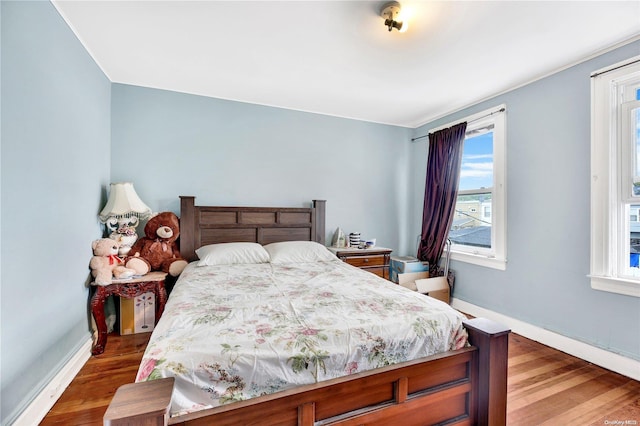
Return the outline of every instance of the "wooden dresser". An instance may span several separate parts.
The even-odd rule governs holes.
[[[374,247],[366,249],[328,247],[328,249],[336,255],[340,259],[345,262],[357,267],[375,274],[389,280],[389,273],[390,257],[392,250],[387,248],[379,247]]]

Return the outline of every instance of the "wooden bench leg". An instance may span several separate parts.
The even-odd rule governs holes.
[[[108,295],[104,286],[97,286],[91,301],[91,307],[97,330],[97,338],[92,349],[92,354],[96,355],[103,354],[107,340],[108,333],[105,316],[104,309],[105,300]]]
[[[103,420],[103,426],[122,426],[126,425],[153,426],[166,426],[169,420],[171,397],[175,378],[167,378],[123,385],[117,390],[104,415]]]

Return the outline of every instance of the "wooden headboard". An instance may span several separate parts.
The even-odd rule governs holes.
[[[304,240],[309,241],[315,241],[325,245],[325,200],[314,200],[311,208],[269,207],[239,207],[195,206],[195,196],[180,196],[181,203],[180,222],[180,251],[182,256],[189,261],[197,260],[195,249],[208,244],[231,242],[256,242],[264,245],[275,242]]]

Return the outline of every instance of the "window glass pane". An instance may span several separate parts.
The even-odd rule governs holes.
[[[633,196],[640,196],[640,108],[635,108],[637,109],[632,110],[632,118],[631,122],[633,139],[631,141],[633,145],[635,167],[633,168],[634,172],[633,181]]]
[[[477,136],[467,137],[464,141],[459,190],[464,190],[486,188],[491,188],[493,184],[493,131]]]
[[[629,275],[636,276],[640,276],[640,220],[639,222],[640,205],[631,205],[629,209],[629,225],[628,229],[630,230],[629,245],[628,251],[630,259],[629,268],[630,266],[630,271]]]
[[[478,247],[491,248],[492,234],[492,214],[493,158],[493,128],[486,132],[469,132],[464,142],[459,189],[452,226],[449,233],[449,237],[454,244]]]
[[[458,195],[452,226],[449,233],[449,237],[454,244],[465,245],[475,247],[491,248],[492,219],[491,214],[492,192],[485,192],[477,194],[472,194]]]

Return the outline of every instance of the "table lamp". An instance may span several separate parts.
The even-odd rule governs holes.
[[[126,256],[138,237],[136,232],[136,228],[140,220],[149,218],[152,213],[151,209],[139,198],[131,182],[121,182],[119,183],[111,183],[109,195],[106,205],[99,214],[100,221],[105,224],[110,233],[109,237],[120,242],[119,255]]]

